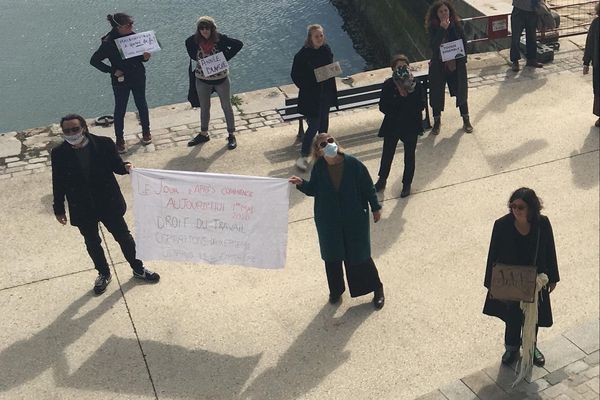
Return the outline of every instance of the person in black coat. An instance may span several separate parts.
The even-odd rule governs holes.
[[[124,119],[130,92],[132,92],[139,115],[140,123],[142,127],[142,144],[146,145],[152,142],[150,130],[149,112],[145,94],[146,86],[146,79],[144,63],[149,60],[151,54],[147,52],[140,56],[123,59],[114,39],[135,34],[133,27],[134,22],[131,16],[123,13],[108,14],[107,19],[112,27],[111,31],[102,38],[100,46],[90,59],[90,64],[102,72],[110,74],[115,101],[114,114],[114,127],[116,139],[116,145],[120,154],[127,151],[124,138]],[[105,58],[109,60],[110,66],[104,63]]]
[[[415,169],[415,155],[418,136],[423,133],[422,120],[422,111],[425,106],[422,98],[421,85],[412,75],[409,69],[409,59],[404,55],[400,54],[393,57],[391,63],[391,68],[394,75],[383,83],[379,104],[379,109],[385,116],[377,136],[384,138],[382,154],[379,172],[379,178],[374,187],[378,192],[384,190],[394,157],[398,141],[402,140],[404,147],[404,161],[403,186],[400,197],[405,197],[409,195]]]
[[[210,118],[211,96],[214,91],[218,94],[225,118],[228,132],[228,149],[233,150],[238,146],[235,136],[235,122],[231,100],[229,73],[228,69],[209,75],[205,74],[200,64],[203,59],[221,53],[228,62],[243,48],[243,43],[239,40],[231,38],[217,31],[217,26],[213,18],[209,16],[201,16],[197,21],[195,33],[186,39],[185,44],[190,60],[196,61],[197,65],[193,73],[193,78],[190,74],[190,89],[188,93],[188,100],[195,106],[200,107],[200,133],[189,142],[187,146],[193,146],[210,141],[208,130]],[[192,86],[197,95],[190,94]],[[189,72],[192,73],[190,64]]]
[[[548,218],[540,214],[542,206],[540,200],[532,189],[526,188],[519,188],[511,195],[508,204],[510,213],[495,221],[490,244],[484,281],[484,286],[490,290],[491,285],[492,270],[496,262],[512,265],[533,265],[535,259],[538,274],[543,273],[547,275],[549,279],[548,284],[539,292],[538,311],[538,327],[550,327],[553,323],[550,294],[555,288],[560,279],[559,275],[554,238],[551,224]],[[505,323],[505,346],[506,350],[502,358],[502,363],[511,364],[518,356],[521,343],[521,329],[523,321],[523,315],[518,301],[505,301],[493,298],[488,293],[483,310],[484,314],[501,318]],[[545,362],[544,356],[536,346],[534,353],[534,364],[541,367]]]
[[[327,133],[329,124],[329,110],[331,106],[337,106],[337,89],[334,77],[321,82],[317,82],[314,69],[333,63],[333,54],[330,47],[325,42],[323,27],[317,24],[307,26],[307,37],[304,45],[294,57],[291,73],[291,79],[299,89],[298,100],[298,112],[306,117],[308,126],[302,141],[301,154],[295,165],[304,172],[308,169],[308,157],[310,153],[313,139],[317,133]]]
[[[99,275],[95,281],[94,290],[97,295],[103,293],[111,280],[111,273],[102,247],[98,229],[98,222],[102,222],[118,243],[133,271],[133,277],[157,283],[161,276],[145,268],[142,261],[137,259],[134,240],[123,217],[126,210],[126,204],[114,175],[115,173],[121,175],[128,174],[132,164],[123,161],[117,152],[113,141],[109,138],[94,135],[88,132],[86,121],[80,115],[70,114],[61,119],[60,123],[65,141],[51,150],[53,198],[53,209],[57,221],[63,225],[68,222],[63,201],[67,200],[71,225],[78,227],[83,237],[89,254]]]
[[[596,16],[590,25],[586,39],[583,61],[583,74],[586,75],[589,73],[590,62],[593,67],[593,91],[594,97],[593,110],[593,114],[600,117],[600,3],[595,4],[595,10]],[[595,127],[600,127],[600,118],[598,118],[595,123]]]
[[[458,107],[463,120],[463,130],[468,133],[474,132],[470,121],[468,103],[467,56],[462,57],[452,60],[442,61],[441,46],[446,43],[461,40],[466,51],[467,45],[462,24],[450,0],[436,0],[428,10],[425,19],[425,28],[428,33],[431,55],[429,69],[430,103],[433,111],[434,123],[431,133],[435,135],[440,134],[441,124],[441,114],[444,110],[445,102],[445,88],[447,84],[451,97],[456,97],[456,107]]]

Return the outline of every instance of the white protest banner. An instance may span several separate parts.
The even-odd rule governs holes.
[[[465,57],[466,54],[463,41],[460,39],[451,42],[443,43],[440,47],[442,61],[444,62],[460,58]]]
[[[141,55],[145,52],[153,53],[160,50],[160,44],[156,38],[154,31],[147,31],[141,33],[130,35],[115,39],[115,42],[123,59],[127,59]]]
[[[140,259],[181,261],[248,266],[262,268],[284,268],[286,257],[289,199],[289,183],[285,179],[135,168],[131,170],[137,251]]]
[[[222,51],[215,54],[198,60],[201,67],[203,73],[205,77],[211,76],[228,69],[229,67],[228,63]]]
[[[321,82],[334,77],[342,75],[342,70],[340,64],[336,60],[336,62],[314,69],[315,78],[317,82]]]

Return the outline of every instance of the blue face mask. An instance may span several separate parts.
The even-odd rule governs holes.
[[[332,158],[336,156],[338,151],[338,145],[335,143],[328,143],[326,147],[324,149],[324,156],[327,157]]]

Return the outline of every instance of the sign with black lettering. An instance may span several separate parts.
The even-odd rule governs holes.
[[[509,265],[500,263],[496,263],[493,267],[492,271],[492,275],[490,293],[492,297],[500,300],[521,301],[530,303],[534,302],[536,285],[537,271],[536,266]]]

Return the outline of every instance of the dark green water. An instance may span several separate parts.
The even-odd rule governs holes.
[[[188,57],[183,43],[186,37],[193,33],[197,16],[212,15],[216,20],[221,32],[244,41],[245,46],[231,63],[232,91],[236,93],[290,83],[289,73],[293,56],[303,43],[306,26],[312,22],[324,25],[327,39],[347,75],[363,71],[368,63],[354,50],[352,41],[342,27],[344,22],[329,0],[282,0],[278,1],[258,0],[205,0],[200,2],[187,0],[124,0],[118,1],[62,0],[0,0],[0,76],[0,132],[44,126],[57,121],[64,114],[74,112],[90,117],[112,113],[113,98],[109,77],[89,65],[90,56],[100,44],[100,39],[109,29],[105,14],[123,11],[134,16],[136,31],[155,30],[164,50],[155,54],[147,65],[147,99],[151,107],[186,101]],[[131,98],[129,110],[135,110]]]

